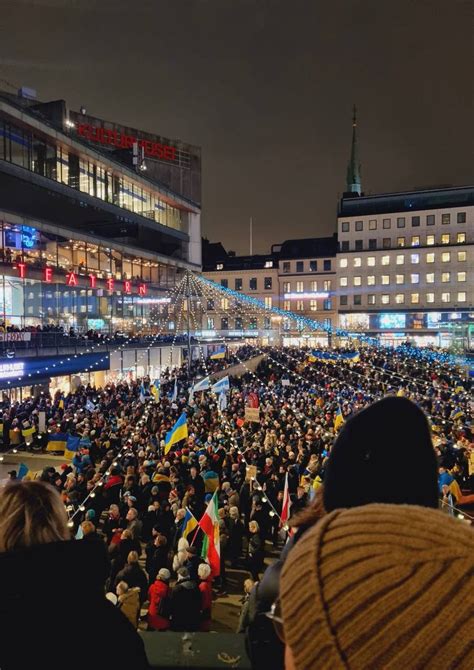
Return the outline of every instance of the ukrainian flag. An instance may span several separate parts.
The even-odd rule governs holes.
[[[173,445],[188,437],[187,415],[183,412],[180,417],[171,430],[166,434],[165,445],[165,449],[164,451],[165,455],[168,453]]]
[[[71,460],[79,449],[81,440],[80,436],[67,435],[67,439],[66,446],[64,454],[65,458],[70,458]]]
[[[65,399],[61,398],[58,404],[58,408],[64,410],[64,400]]]
[[[355,352],[343,354],[343,358],[351,362],[359,362],[360,360],[360,355],[358,351]]]
[[[18,470],[17,479],[22,480],[25,478],[29,471],[29,469],[27,465],[23,463],[20,463]]]
[[[226,354],[226,347],[224,346],[220,346],[210,357],[211,360],[217,360],[224,359]]]
[[[334,421],[334,429],[337,431],[343,425],[344,421],[344,419],[341,408],[339,405],[338,407]]]
[[[198,522],[190,510],[186,506],[186,511],[183,524],[182,537],[186,539],[189,534],[198,526]]]
[[[57,433],[55,434],[50,434],[48,440],[46,451],[60,451],[64,452],[66,448],[68,435],[65,433]]]
[[[159,379],[158,379],[151,385],[150,389],[152,394],[155,401],[158,402],[160,398],[160,393],[161,383]]]
[[[26,439],[31,438],[34,433],[36,432],[36,428],[34,427],[30,427],[28,428],[22,429],[22,436]]]
[[[463,411],[459,408],[457,408],[455,412],[452,416],[452,420],[455,421],[464,417],[465,416]]]

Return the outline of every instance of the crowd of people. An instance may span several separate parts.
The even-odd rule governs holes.
[[[4,437],[11,426],[37,425],[39,412],[46,412],[48,432],[45,441],[58,432],[81,438],[71,463],[45,469],[35,481],[7,486],[0,498],[0,515],[14,506],[15,488],[26,490],[20,503],[27,508],[28,486],[44,487],[33,494],[60,517],[57,533],[46,540],[24,541],[22,534],[33,533],[24,519],[17,544],[10,525],[7,534],[0,518],[0,563],[11,576],[9,555],[33,545],[75,538],[67,544],[88,555],[86,573],[91,606],[100,592],[114,612],[120,611],[133,626],[155,631],[211,631],[213,594],[226,592],[228,569],[235,568],[248,572],[238,630],[246,634],[253,667],[283,667],[285,652],[287,668],[338,667],[360,648],[365,665],[347,663],[347,667],[398,667],[393,659],[402,659],[403,633],[395,653],[390,645],[378,654],[387,665],[371,665],[368,641],[358,632],[355,652],[350,637],[338,646],[335,632],[320,635],[324,662],[314,665],[318,650],[297,632],[301,612],[313,609],[303,590],[306,578],[299,567],[314,559],[319,571],[323,558],[338,549],[335,537],[347,525],[363,534],[372,517],[376,532],[396,517],[398,546],[410,553],[402,514],[413,515],[413,528],[423,525],[420,514],[442,534],[445,523],[459,525],[459,552],[466,565],[471,530],[436,509],[441,506],[452,515],[460,506],[474,502],[472,400],[470,383],[462,370],[406,352],[373,347],[361,349],[353,359],[330,361],[301,349],[258,348],[247,344],[218,361],[203,359],[163,373],[158,399],[148,378],[126,381],[99,389],[83,386],[72,395],[40,396],[12,406],[3,412]],[[204,559],[205,533],[198,527],[186,534],[189,513],[199,522],[214,494],[218,501],[220,565],[215,573]],[[241,364],[222,399],[211,391],[191,392],[196,381],[230,364]],[[69,548],[64,555],[38,552],[38,564],[49,561],[48,573],[57,589],[68,561],[72,581],[82,558]],[[318,626],[328,606],[336,608],[337,584],[330,569],[320,578],[308,578],[308,595],[320,601],[323,585],[332,589],[328,604],[304,620]],[[186,417],[188,437],[167,451],[166,436],[183,413]],[[21,607],[22,597],[5,585],[10,597],[2,598],[2,620],[10,607]],[[280,548],[285,541],[282,558],[265,570],[268,553]],[[461,666],[473,657],[457,639],[456,653]],[[466,627],[464,601],[449,617]],[[272,630],[289,631],[287,649]],[[359,588],[358,574],[347,577],[349,591]],[[36,600],[45,587],[26,581]],[[140,659],[142,653],[138,634],[130,644]],[[395,588],[398,578],[392,575],[380,590]],[[247,362],[258,354],[262,358],[254,373]],[[464,581],[458,585],[466,600],[472,599]],[[390,564],[380,566],[374,561],[374,571],[390,572]],[[342,631],[346,623],[343,614],[336,612]],[[430,540],[424,537],[422,551],[429,552]],[[374,549],[367,538],[366,560]],[[413,589],[421,585],[413,570]],[[310,547],[303,561],[300,546]],[[248,420],[248,408],[259,410]]]

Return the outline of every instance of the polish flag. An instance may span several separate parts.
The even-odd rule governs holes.
[[[288,472],[286,473],[283,499],[282,510],[280,521],[280,527],[284,527],[286,524],[290,516],[290,511],[291,503],[289,495],[288,482]]]

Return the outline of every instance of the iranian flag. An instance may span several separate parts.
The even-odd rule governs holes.
[[[291,502],[289,495],[288,482],[288,471],[286,474],[285,481],[284,492],[282,504],[282,511],[280,519],[280,527],[286,528],[285,527],[289,518]]]
[[[210,565],[213,577],[220,575],[220,545],[217,489],[211,499],[204,514],[199,522],[199,526],[204,533],[204,537],[201,555]]]

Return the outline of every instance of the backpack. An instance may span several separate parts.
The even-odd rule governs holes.
[[[163,597],[165,598],[160,598],[157,609],[157,615],[165,619],[169,619],[171,613],[171,609],[170,596]]]

